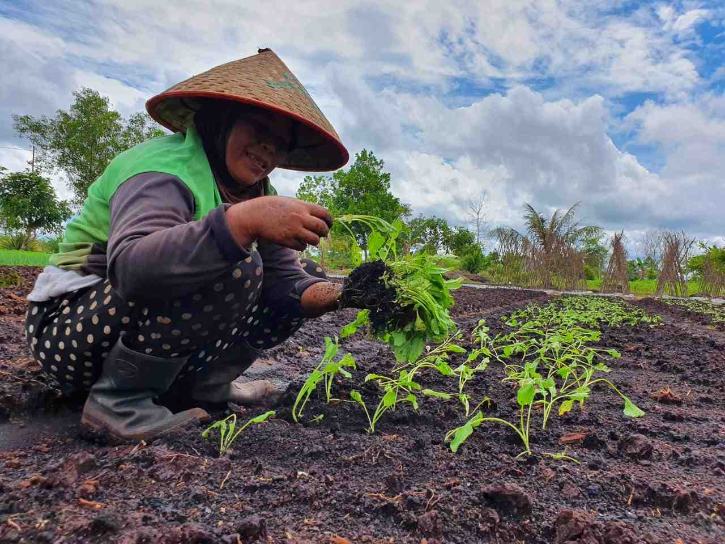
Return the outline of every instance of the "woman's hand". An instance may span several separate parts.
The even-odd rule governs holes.
[[[329,212],[321,206],[293,198],[277,196],[263,196],[235,204],[227,209],[225,215],[235,241],[242,247],[249,247],[251,243],[260,238],[301,252],[308,245],[318,245],[321,238],[327,235],[332,224],[332,218]]]
[[[340,296],[342,288],[341,284],[329,282],[321,282],[310,285],[302,294],[300,301],[304,317],[317,317],[325,313],[340,309]]]

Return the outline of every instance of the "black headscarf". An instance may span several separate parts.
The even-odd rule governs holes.
[[[226,202],[233,203],[264,195],[268,177],[261,180],[252,186],[246,187],[235,181],[229,172],[226,165],[226,148],[230,132],[237,121],[242,116],[256,109],[252,106],[248,106],[232,102],[216,101],[209,101],[195,114],[194,121],[198,133],[202,141],[206,155],[217,182],[222,199]]]

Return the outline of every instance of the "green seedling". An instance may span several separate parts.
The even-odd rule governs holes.
[[[497,423],[505,426],[513,430],[523,443],[524,449],[518,456],[531,454],[530,437],[531,415],[535,397],[540,392],[535,381],[528,377],[520,382],[516,398],[519,409],[519,416],[517,424],[513,423],[501,418],[496,417],[484,416],[483,412],[479,411],[463,425],[450,431],[445,437],[445,441],[450,443],[451,450],[455,453],[464,442],[470,437],[474,429],[486,422]]]
[[[451,431],[447,436],[456,450],[476,428],[486,422],[497,423],[508,427],[518,435],[525,447],[521,455],[531,453],[530,432],[534,407],[541,407],[543,413],[541,427],[545,429],[552,413],[567,414],[577,402],[581,407],[589,397],[595,384],[606,385],[624,400],[624,416],[641,418],[644,414],[616,385],[600,375],[611,370],[602,360],[620,358],[620,353],[613,349],[592,346],[600,341],[601,333],[593,328],[604,324],[615,326],[643,324],[655,325],[659,322],[635,308],[629,308],[617,301],[579,297],[567,297],[542,307],[532,305],[509,315],[503,320],[513,330],[492,338],[483,319],[474,330],[472,339],[476,347],[470,352],[467,363],[481,360],[483,371],[492,360],[501,363],[504,371],[503,381],[515,382],[517,389],[516,399],[519,413],[515,421],[485,416],[481,411],[460,427]],[[462,370],[461,379],[470,375],[470,370]]]
[[[359,391],[355,390],[350,391],[350,396],[353,401],[361,406],[367,418],[369,426],[368,427],[368,432],[371,432],[370,429],[374,429],[374,425],[366,405]]]
[[[568,455],[565,448],[563,452],[550,453],[544,452],[543,455],[544,455],[558,461],[570,461],[576,464],[582,464],[579,460],[573,457]]]
[[[367,261],[382,260],[392,273],[384,278],[386,285],[393,288],[397,294],[396,303],[399,308],[404,308],[411,317],[404,325],[375,331],[376,337],[391,347],[398,362],[414,362],[421,356],[428,341],[440,342],[455,330],[456,326],[448,312],[454,301],[450,291],[461,286],[461,280],[446,280],[443,275],[447,270],[437,266],[431,256],[424,254],[398,257],[396,250],[397,238],[402,230],[402,222],[389,223],[373,216],[347,215],[336,218],[336,223],[341,224],[350,234],[352,240],[354,265],[362,263],[362,250],[357,243],[352,227],[356,224],[364,225],[370,232],[367,241]],[[369,323],[369,314],[362,310],[353,322],[343,329],[343,337],[348,336]]]
[[[418,375],[425,370],[432,370],[446,377],[456,377],[455,373],[448,363],[450,355],[456,353],[465,353],[464,349],[455,342],[461,337],[459,333],[449,337],[439,345],[433,348],[423,357],[414,363],[403,363],[393,370],[398,373],[396,377],[387,376],[378,374],[368,374],[364,382],[373,382],[377,384],[383,393],[371,417],[368,410],[359,392],[351,393],[351,398],[363,407],[369,422],[368,432],[374,433],[377,423],[388,410],[394,410],[399,403],[409,403],[416,412],[419,408],[418,395],[436,399],[449,400],[456,397],[450,393],[422,387],[418,379]]]
[[[682,308],[690,312],[704,315],[708,317],[713,324],[725,323],[725,304],[717,305],[710,302],[700,300],[676,299],[665,298],[660,300],[667,305]]]
[[[340,375],[348,379],[352,377],[351,373],[347,369],[356,369],[356,364],[354,359],[351,354],[347,353],[338,360],[335,360],[339,350],[339,344],[336,337],[334,341],[329,337],[325,337],[325,351],[321,361],[314,370],[310,373],[300,390],[296,398],[292,408],[292,415],[295,422],[298,422],[310,397],[320,383],[323,382],[326,399],[327,404],[332,400],[332,386],[336,377]]]
[[[234,413],[223,419],[215,422],[202,432],[202,438],[208,438],[212,431],[217,431],[219,434],[219,455],[222,456],[231,449],[232,445],[243,431],[249,426],[262,423],[275,416],[276,412],[272,410],[252,418],[245,423],[241,427],[237,428],[237,417]]]

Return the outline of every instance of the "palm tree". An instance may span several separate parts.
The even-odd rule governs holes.
[[[580,273],[583,269],[583,261],[581,253],[577,251],[577,245],[586,238],[600,234],[601,228],[593,226],[582,226],[574,219],[579,203],[576,203],[563,213],[557,208],[549,219],[526,202],[524,219],[527,229],[527,236],[511,228],[498,228],[493,231],[500,244],[515,251],[522,251],[527,263],[527,267],[532,276],[531,280],[536,284],[546,288],[554,287],[555,279],[565,287],[577,287],[581,280]]]

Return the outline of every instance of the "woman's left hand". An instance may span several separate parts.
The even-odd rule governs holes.
[[[301,297],[301,305],[305,317],[316,317],[328,312],[334,311],[340,308],[339,301],[342,288],[341,284],[334,283],[325,281],[313,284],[304,291]]]

